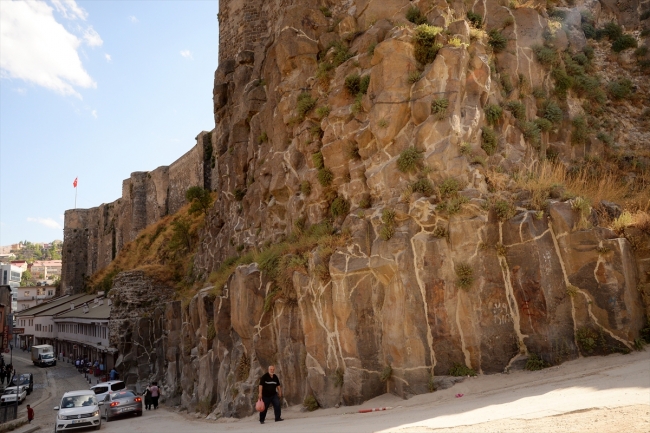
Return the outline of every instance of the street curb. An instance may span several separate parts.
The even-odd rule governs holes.
[[[42,427],[38,426],[32,426],[24,430],[17,431],[16,433],[32,433],[40,429]]]
[[[26,424],[27,424],[28,421],[26,417],[21,417],[11,421],[4,423],[0,425],[0,433],[2,433],[15,430],[21,427]],[[37,429],[39,428],[41,427],[37,427]]]

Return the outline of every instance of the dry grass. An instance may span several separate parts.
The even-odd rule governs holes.
[[[536,170],[519,175],[515,178],[518,187],[531,191],[533,195],[533,201],[545,201],[553,187],[564,186],[567,197],[578,196],[588,199],[590,203],[596,204],[603,200],[614,202],[620,204],[626,209],[646,209],[648,205],[649,195],[648,191],[631,191],[621,180],[621,176],[613,172],[600,173],[596,177],[584,168],[570,174],[565,166],[544,161]]]
[[[166,217],[144,229],[135,240],[125,245],[113,261],[105,268],[97,272],[89,279],[86,287],[93,291],[107,279],[122,271],[133,270],[140,270],[154,280],[174,286],[181,291],[189,288],[193,282],[189,276],[192,264],[193,254],[198,244],[198,233],[204,223],[205,213],[189,214],[189,203],[173,215]],[[175,234],[175,223],[186,222],[187,235],[181,243]]]

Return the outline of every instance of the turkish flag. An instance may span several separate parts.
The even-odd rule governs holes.
[[[75,178],[74,182],[73,183],[73,187],[76,188],[78,183],[78,178]]]

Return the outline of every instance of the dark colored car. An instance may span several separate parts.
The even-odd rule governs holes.
[[[16,375],[12,381],[9,386],[21,386],[25,387],[28,395],[33,391],[34,383],[33,378],[33,374],[29,373],[24,374]]]
[[[142,397],[134,393],[132,390],[124,390],[109,393],[102,402],[100,402],[101,411],[107,422],[109,422],[118,416],[134,414],[138,416],[141,416],[143,412],[143,406]]]

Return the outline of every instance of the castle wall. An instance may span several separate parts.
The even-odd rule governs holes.
[[[209,141],[213,134],[209,132],[201,132],[197,137],[197,144],[169,166],[161,166],[150,172],[135,172],[122,182],[122,195],[120,199],[94,208],[69,210],[65,211],[63,254],[62,287],[77,292],[83,290],[86,279],[109,264],[126,244],[135,239],[142,230],[167,215],[175,213],[186,203],[185,193],[190,186],[211,187],[210,182],[206,182],[204,174],[204,164],[210,164],[210,156],[205,157],[206,137]]]

